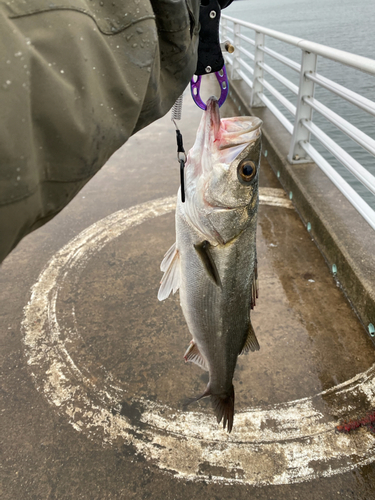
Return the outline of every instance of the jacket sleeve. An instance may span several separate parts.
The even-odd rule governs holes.
[[[94,0],[34,0],[30,2],[14,0],[10,2],[0,1],[0,179],[0,263],[24,236],[49,220],[61,210],[130,136],[167,112],[187,85],[196,68],[198,36],[199,0],[125,0],[121,2]]]

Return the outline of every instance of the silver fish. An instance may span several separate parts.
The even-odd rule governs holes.
[[[261,149],[261,120],[255,117],[241,117],[221,119],[216,98],[211,97],[201,120],[194,145],[188,155],[185,172],[185,203],[182,203],[178,193],[176,213],[176,242],[167,252],[161,264],[161,269],[164,273],[158,295],[159,300],[163,300],[179,289],[181,306],[189,329],[193,338],[185,354],[185,360],[193,362],[209,372],[209,382],[205,391],[198,399],[209,395],[218,421],[231,432],[233,424],[234,398],[233,376],[239,354],[260,349],[250,319],[250,310],[254,307],[257,294],[256,230],[258,205],[258,184]]]

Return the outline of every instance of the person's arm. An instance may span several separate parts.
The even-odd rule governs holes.
[[[196,67],[199,24],[199,0],[148,0],[115,2],[84,2],[80,0],[60,0],[52,5],[48,0],[24,1],[8,3],[0,3],[0,237],[0,263],[24,236],[49,220],[63,208],[131,135],[166,113],[186,87]]]

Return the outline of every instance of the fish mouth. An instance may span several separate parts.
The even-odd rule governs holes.
[[[206,136],[211,138],[213,144],[220,151],[225,149],[238,147],[247,145],[256,141],[260,135],[261,131],[262,121],[260,118],[253,116],[243,116],[220,119],[220,112],[217,98],[213,96],[207,100],[206,119]]]
[[[260,137],[261,131],[262,120],[257,117],[241,116],[242,117],[228,118],[224,118],[221,120],[220,135],[220,142],[219,149],[223,150],[236,147],[243,145],[245,146],[256,141]]]

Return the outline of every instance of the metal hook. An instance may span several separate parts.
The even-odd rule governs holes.
[[[219,71],[215,72],[215,75],[219,83],[221,90],[221,94],[218,102],[219,108],[224,103],[228,95],[229,87],[227,75],[225,66]],[[194,101],[199,108],[206,110],[207,108],[200,95],[200,91],[201,81],[202,76],[194,75],[191,81],[191,93]]]

